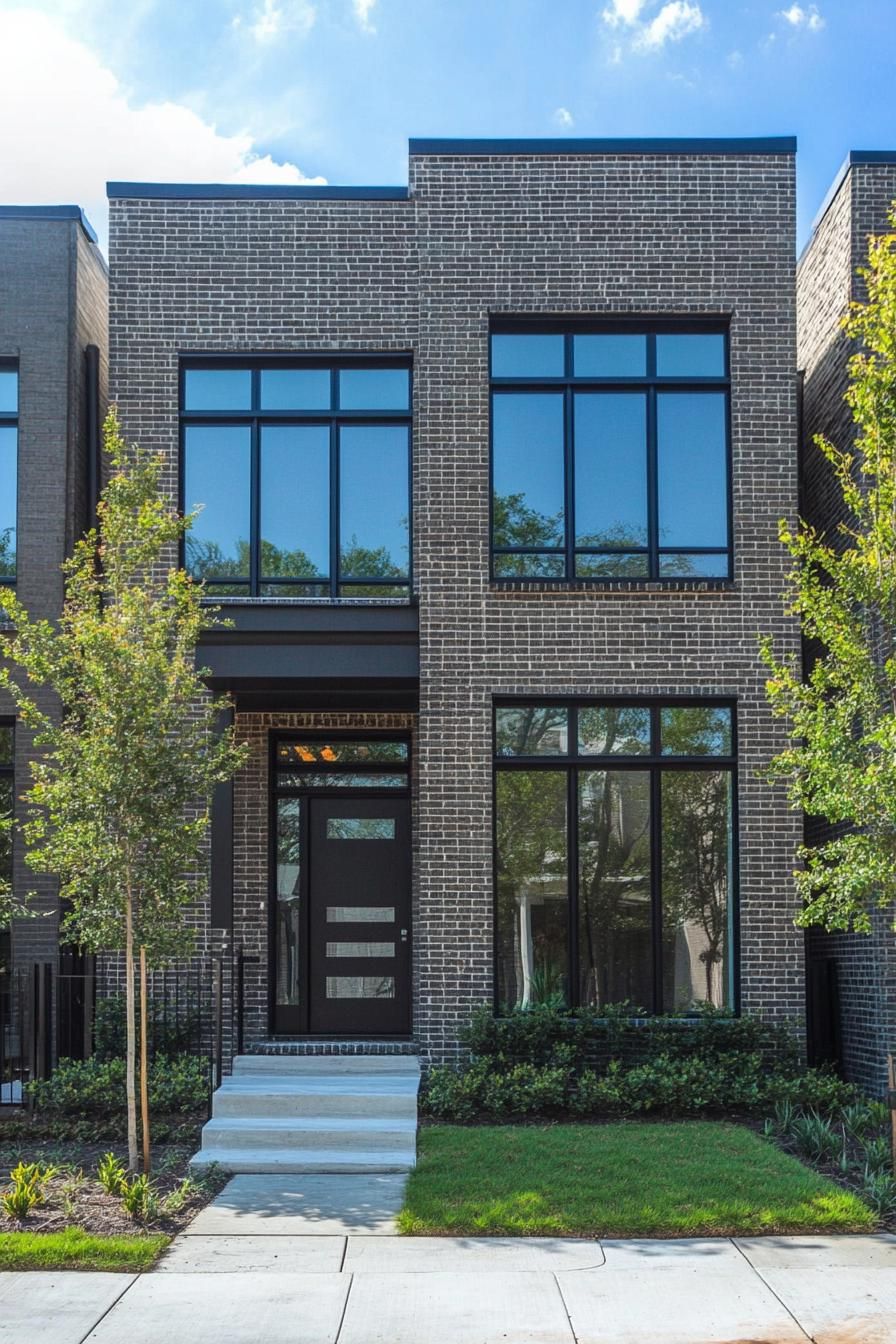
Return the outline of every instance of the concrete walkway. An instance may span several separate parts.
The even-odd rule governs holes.
[[[896,1344],[896,1237],[799,1237],[663,1241],[592,1241],[565,1239],[396,1238],[393,1230],[406,1179],[401,1175],[237,1177],[173,1244],[156,1271],[142,1276],[68,1273],[0,1274],[0,1341],[21,1344],[159,1344],[172,1340],[195,1344],[803,1344]]]

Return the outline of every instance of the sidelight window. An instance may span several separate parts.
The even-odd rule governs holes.
[[[18,367],[12,363],[0,360],[0,583],[12,584],[16,578],[17,489],[18,471],[18,434],[19,388]]]

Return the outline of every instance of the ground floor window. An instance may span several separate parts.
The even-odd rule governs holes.
[[[635,702],[507,703],[495,708],[495,812],[497,927],[497,1001],[499,1009],[545,1003],[599,1007],[627,1000],[652,1012],[684,1013],[702,1001],[729,1007],[733,1001],[734,778],[736,754],[733,704],[704,702],[636,703]]]

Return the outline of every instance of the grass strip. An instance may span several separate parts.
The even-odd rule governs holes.
[[[171,1239],[166,1234],[150,1234],[139,1236],[105,1236],[90,1234],[79,1228],[68,1228],[60,1232],[38,1233],[23,1231],[0,1233],[0,1271],[45,1270],[97,1270],[119,1272],[136,1272],[149,1269]]]
[[[420,1131],[418,1164],[409,1181],[398,1230],[411,1235],[674,1237],[866,1232],[877,1226],[873,1213],[856,1195],[844,1190],[743,1126],[728,1122],[673,1121],[468,1127],[437,1124]]]

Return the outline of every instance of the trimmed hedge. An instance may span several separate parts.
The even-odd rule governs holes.
[[[632,1017],[630,1005],[620,1005],[599,1020],[541,1006],[496,1019],[484,1011],[477,1014],[463,1036],[473,1056],[470,1066],[436,1068],[428,1074],[421,1097],[421,1110],[431,1116],[453,1121],[560,1115],[592,1117],[656,1114],[693,1115],[740,1111],[766,1111],[782,1100],[801,1106],[839,1107],[855,1099],[856,1089],[827,1073],[800,1069],[795,1041],[785,1029],[752,1018],[707,1011],[691,1019]]]
[[[125,1060],[119,1058],[105,1060],[96,1055],[86,1061],[60,1060],[49,1079],[34,1081],[26,1085],[26,1091],[40,1111],[72,1117],[87,1117],[124,1113],[126,1109]],[[189,1054],[172,1057],[158,1057],[149,1066],[148,1087],[150,1110],[166,1114],[193,1114],[204,1110],[207,1106],[209,1081],[207,1061]]]

